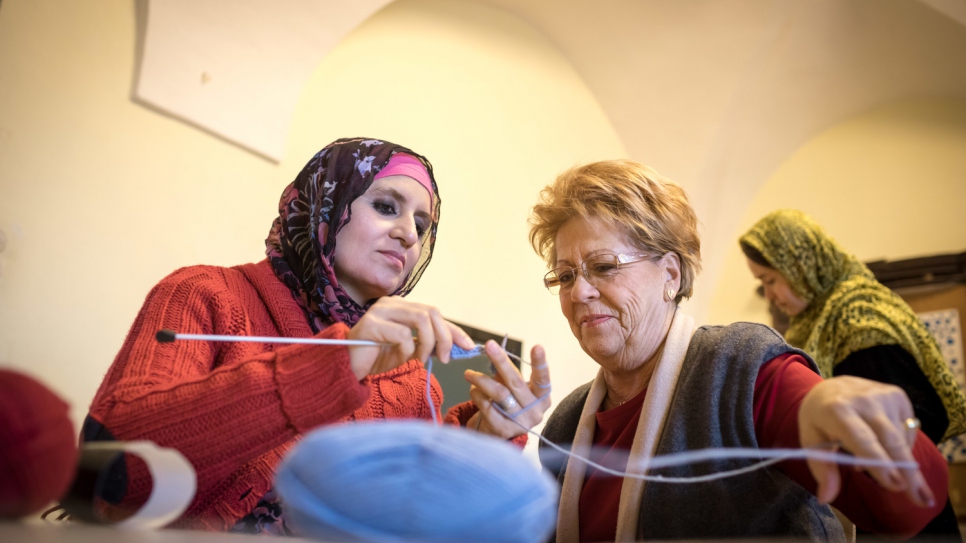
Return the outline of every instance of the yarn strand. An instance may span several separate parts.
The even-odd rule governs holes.
[[[533,435],[546,444],[566,456],[575,458],[600,471],[614,476],[635,478],[650,482],[681,484],[690,484],[732,477],[759,469],[790,459],[812,459],[844,465],[863,467],[881,467],[907,469],[918,469],[918,463],[914,461],[899,462],[862,458],[826,449],[837,447],[838,443],[827,443],[808,448],[791,449],[726,448],[693,450],[642,459],[638,464],[641,469],[656,469],[713,460],[744,458],[761,458],[759,462],[741,468],[710,474],[692,477],[669,477],[626,472],[609,468],[565,449],[517,421],[516,418],[549,397],[549,391],[511,415],[494,403],[494,408],[503,416],[529,434]],[[296,338],[186,334],[177,334],[169,330],[160,330],[156,336],[158,341],[164,343],[177,340],[238,341],[273,343],[297,343],[338,344],[350,346],[380,346],[384,344],[363,340],[329,340],[313,338]],[[430,409],[432,421],[436,425],[440,424],[431,394],[432,356],[427,359],[425,396]],[[451,351],[451,359],[464,359],[482,355],[483,345],[477,345],[470,349],[463,349],[454,345]],[[518,356],[506,351],[504,342],[503,350],[511,358],[532,367],[531,363]],[[550,384],[537,386],[549,389]]]
[[[629,472],[609,468],[565,449],[517,421],[517,417],[549,397],[549,391],[511,415],[494,403],[493,407],[503,416],[529,434],[536,436],[539,440],[566,456],[575,458],[603,473],[618,477],[627,477],[656,483],[677,484],[693,484],[733,477],[755,471],[790,459],[810,459],[860,467],[879,467],[909,469],[918,469],[918,463],[914,461],[891,461],[863,458],[831,450],[838,447],[839,443],[823,443],[813,447],[796,449],[780,448],[767,449],[751,448],[714,448],[685,451],[642,459],[635,465],[641,469],[653,470],[714,460],[737,459],[761,459],[751,465],[711,474],[689,477],[672,477]],[[426,396],[429,403],[435,424],[439,424],[430,393],[430,377],[432,369],[432,357],[427,364],[427,377]],[[469,358],[481,354],[482,345],[478,345],[474,349],[453,358]],[[532,366],[528,361],[503,350],[511,358]],[[551,388],[547,385],[540,388]]]
[[[641,468],[656,469],[696,463],[711,460],[750,458],[761,458],[761,461],[744,467],[712,474],[690,477],[670,477],[633,473],[612,469],[569,451],[519,423],[515,418],[531,406],[541,401],[546,395],[512,415],[494,405],[501,414],[526,432],[535,436],[548,445],[566,456],[575,458],[600,471],[615,476],[632,478],[652,482],[675,484],[691,484],[727,478],[758,470],[789,459],[810,459],[861,467],[880,467],[906,469],[918,469],[919,465],[914,461],[888,461],[856,457],[826,449],[838,447],[839,443],[823,443],[813,447],[796,449],[720,448],[711,448],[686,451],[642,459],[638,464]]]

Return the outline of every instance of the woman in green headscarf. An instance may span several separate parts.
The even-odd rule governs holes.
[[[895,384],[905,389],[913,402],[924,432],[936,442],[966,432],[966,399],[940,352],[938,344],[909,306],[896,294],[878,282],[868,268],[840,246],[810,217],[797,210],[780,210],[768,214],[739,239],[751,271],[762,283],[766,297],[791,318],[785,340],[811,353],[824,376],[855,375]]]
[[[911,401],[925,433],[935,442],[966,432],[966,399],[940,352],[938,344],[909,306],[900,297],[877,281],[867,267],[840,246],[810,217],[795,209],[770,212],[738,240],[753,275],[761,281],[766,298],[790,318],[785,340],[813,355],[823,376],[853,375],[896,385],[904,389]],[[934,522],[950,524],[949,531],[958,534],[951,508],[947,508]],[[928,528],[933,533],[945,532]]]

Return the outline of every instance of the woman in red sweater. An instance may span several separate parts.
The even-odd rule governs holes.
[[[452,345],[471,349],[474,343],[461,329],[443,319],[439,309],[405,300],[431,259],[440,213],[440,197],[429,161],[405,147],[379,140],[358,138],[337,140],[317,153],[282,194],[278,214],[266,241],[266,260],[232,267],[192,266],[176,270],[152,289],[93,402],[82,432],[84,440],[147,440],[178,450],[190,460],[198,475],[198,493],[176,526],[216,530],[286,533],[282,510],[271,489],[275,466],[300,435],[321,425],[357,420],[433,417],[425,393],[427,375],[422,362],[432,355],[447,363]],[[530,383],[525,382],[500,347],[489,341],[485,350],[502,378],[498,380],[467,370],[473,401],[452,408],[444,420],[508,439],[526,440],[521,428],[502,418],[491,404],[512,394],[523,406],[536,401],[550,383],[542,349],[536,346],[531,354],[535,369]],[[356,339],[390,343],[392,348],[187,341],[159,344],[154,335],[160,328],[188,334]],[[122,515],[147,497],[151,479],[140,465],[130,462],[112,470],[112,482],[101,496],[115,515]],[[529,428],[540,421],[550,402],[548,397],[516,419]],[[442,404],[442,389],[433,378],[430,391],[435,406]]]

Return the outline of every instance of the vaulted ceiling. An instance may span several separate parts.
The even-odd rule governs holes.
[[[894,101],[918,97],[966,96],[966,0],[644,0],[451,0],[489,4],[516,15],[543,33],[571,62],[610,119],[631,157],[653,165],[688,188],[705,228],[705,276],[714,277],[725,243],[715,243],[715,235],[730,236],[749,200],[783,160],[817,133],[851,116]],[[309,73],[339,40],[390,1],[284,0],[273,2],[250,0],[225,1],[169,0],[141,3],[143,52],[136,94],[138,99],[267,157],[278,158],[297,95]],[[253,62],[265,77],[256,82],[240,75],[250,72]],[[199,59],[218,76],[207,83]]]

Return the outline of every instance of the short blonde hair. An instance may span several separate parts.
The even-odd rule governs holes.
[[[633,244],[643,251],[654,251],[662,254],[672,252],[679,256],[681,267],[681,284],[675,302],[691,296],[694,279],[700,269],[700,241],[697,230],[697,218],[683,189],[651,168],[630,160],[608,160],[571,168],[558,176],[556,180],[541,191],[538,203],[533,207],[530,219],[530,241],[535,251],[544,259],[550,269],[557,261],[555,242],[556,236],[561,227],[572,218],[599,218],[624,228]]]

